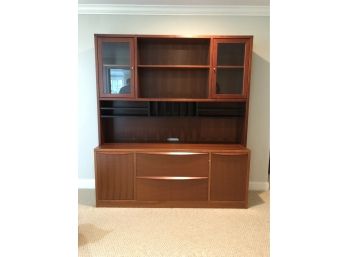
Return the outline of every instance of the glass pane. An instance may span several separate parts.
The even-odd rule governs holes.
[[[126,65],[130,65],[130,46],[128,42],[104,42],[103,45],[103,64],[109,64]]]
[[[242,94],[243,88],[243,75],[244,71],[242,68],[238,69],[234,68],[218,68],[217,70],[216,85],[216,93],[219,94]]]
[[[222,65],[244,65],[244,59],[245,45],[242,43],[219,43],[218,46],[217,66]]]
[[[104,90],[104,93],[109,94],[130,94],[131,92],[130,83],[131,73],[129,68],[113,68],[107,67],[105,68],[106,74],[106,78]]]

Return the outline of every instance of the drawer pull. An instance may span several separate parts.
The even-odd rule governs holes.
[[[166,139],[168,140],[166,141],[171,142],[179,142],[179,138],[171,137],[170,137]]]
[[[248,152],[242,151],[244,152],[240,152],[240,151],[238,152],[221,152],[217,153],[215,152],[211,153],[214,155],[227,156],[235,156],[248,155]]]
[[[139,153],[140,154],[157,155],[207,155],[207,153],[193,152],[174,151],[172,152],[155,152]]]
[[[112,150],[98,150],[95,152],[99,155],[125,155],[134,154],[131,152],[120,152]]]
[[[208,177],[189,177],[175,176],[177,177],[171,176],[139,176],[136,178],[144,179],[161,180],[199,180],[208,179]]]

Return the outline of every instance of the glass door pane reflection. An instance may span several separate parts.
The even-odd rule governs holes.
[[[128,42],[104,42],[103,45],[103,64],[109,64],[126,65],[130,65],[130,43]]]
[[[131,92],[131,73],[130,68],[122,68],[116,67],[118,68],[106,68],[106,84],[104,89],[104,93],[109,94],[130,94]]]

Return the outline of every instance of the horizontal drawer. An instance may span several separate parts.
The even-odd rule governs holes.
[[[207,153],[176,152],[155,152],[151,153],[136,153],[136,176],[162,176],[185,177],[208,177],[209,169],[209,154]]]
[[[202,178],[198,177],[194,178],[171,177],[172,178],[164,177],[151,177],[147,178],[136,178],[136,199],[140,201],[204,201],[208,200],[208,178]]]

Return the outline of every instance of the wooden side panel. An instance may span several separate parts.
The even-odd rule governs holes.
[[[208,179],[186,180],[161,180],[151,179],[137,178],[137,195],[136,200],[143,201],[199,201],[208,200]]]
[[[246,201],[247,199],[248,167],[249,163],[248,154],[241,154],[225,153],[212,153],[211,158],[211,170],[210,201]]]
[[[96,152],[96,182],[97,200],[134,200],[134,160],[133,153],[100,153]]]
[[[136,175],[139,176],[197,176],[208,177],[208,173],[209,153],[189,154],[188,152],[186,156],[184,152],[165,152],[163,153],[137,153],[136,156],[137,164],[137,168]]]

